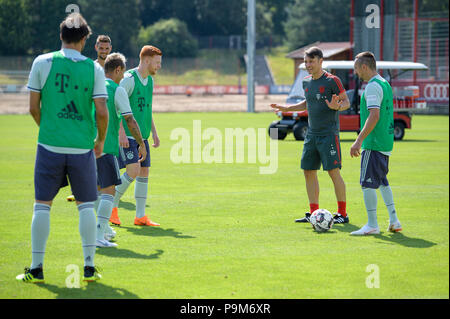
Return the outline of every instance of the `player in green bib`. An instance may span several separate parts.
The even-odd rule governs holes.
[[[394,137],[393,98],[392,89],[388,81],[379,75],[376,68],[376,60],[373,53],[367,51],[359,54],[355,57],[354,70],[360,79],[368,82],[361,97],[360,110],[361,131],[350,149],[350,156],[355,157],[361,156],[361,166],[360,183],[362,187],[363,195],[369,222],[359,230],[351,233],[353,235],[368,235],[381,233],[377,221],[377,196],[376,189],[380,189],[383,199],[389,213],[389,222],[388,231],[395,232],[401,231],[402,227],[397,217],[391,188],[387,179],[389,158],[393,149]]]
[[[133,116],[130,106],[128,96],[124,88],[119,86],[119,84],[123,77],[126,69],[126,59],[121,53],[114,53],[107,56],[105,60],[104,66],[106,81],[106,87],[108,94],[108,100],[107,104],[109,113],[109,123],[104,148],[104,153],[101,157],[97,158],[97,182],[100,194],[98,199],[97,214],[97,236],[96,243],[97,247],[115,247],[118,245],[109,241],[115,237],[115,231],[110,228],[108,224],[111,215],[116,186],[121,184],[119,166],[117,160],[119,153],[119,131],[120,123],[123,118],[127,124],[127,127],[130,133],[139,145],[139,162],[144,161],[147,155],[146,148],[138,125]]]
[[[126,170],[121,177],[121,184],[116,187],[116,193],[114,199],[114,207],[111,215],[110,222],[117,225],[121,224],[118,214],[118,204],[121,197],[126,191],[132,182],[136,179],[135,188],[136,212],[134,222],[135,225],[144,226],[159,226],[159,224],[151,221],[149,217],[145,212],[148,189],[148,180],[150,164],[150,152],[148,140],[151,132],[153,140],[153,147],[159,147],[160,142],[152,114],[153,84],[153,77],[161,67],[162,52],[154,46],[146,45],[141,49],[140,56],[140,61],[137,68],[127,71],[123,79],[120,84],[127,92],[132,112],[140,128],[147,152],[147,158],[143,161],[139,162],[138,153],[140,147],[131,133],[129,129],[125,126],[119,132],[120,152],[119,161],[121,168],[126,167]]]
[[[81,53],[91,32],[90,27],[79,13],[71,13],[60,25],[60,37],[63,46],[60,51],[39,55],[33,62],[28,83],[30,94],[30,112],[39,128],[39,132],[34,174],[35,198],[31,228],[32,263],[30,267],[25,269],[25,273],[16,277],[19,281],[35,283],[44,281],[43,268],[45,251],[50,229],[50,210],[54,199],[60,188],[70,185],[76,201],[79,214],[79,228],[84,258],[84,281],[98,281],[100,276],[94,262],[95,250],[96,221],[93,202],[97,199],[95,158],[100,156],[103,152],[108,122],[107,98],[103,69]]]

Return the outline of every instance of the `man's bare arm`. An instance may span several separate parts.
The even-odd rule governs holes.
[[[98,98],[94,100],[96,112],[97,133],[97,137],[94,148],[95,154],[97,158],[100,157],[103,151],[104,142],[105,142],[108,124],[109,116],[108,110],[106,104],[106,98]]]
[[[30,91],[29,98],[29,111],[31,115],[37,124],[39,126],[40,126],[41,112],[40,101],[41,103],[41,93],[39,92]]]
[[[152,136],[154,143],[151,145],[156,148],[160,146],[160,142],[159,137],[157,133],[156,127],[154,122],[154,118],[152,115],[151,131],[152,129]]]
[[[372,131],[375,127],[378,122],[380,115],[380,109],[378,108],[372,108],[363,128],[359,134],[357,138],[351,147],[350,152],[351,157],[358,157],[360,154],[361,147],[364,140]]]
[[[307,106],[306,99],[296,104],[288,106],[275,104],[271,104],[270,106],[274,109],[284,112],[295,111],[301,111],[306,110]]]
[[[125,115],[124,118],[127,124],[127,126],[131,134],[136,141],[139,145],[143,145],[143,140],[139,126],[134,117],[132,114],[128,114],[130,115]]]
[[[132,114],[128,114],[130,115],[125,115],[124,118],[127,124],[127,126],[131,134],[136,141],[139,145],[139,158],[140,156],[139,162],[140,162],[144,161],[147,156],[147,152],[146,147],[143,140],[139,126],[134,117]]]

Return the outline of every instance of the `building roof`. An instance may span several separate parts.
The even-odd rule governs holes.
[[[299,59],[297,58],[304,59],[304,52],[311,47],[316,46],[320,48],[323,52],[324,59],[329,58],[335,55],[348,50],[352,48],[350,42],[320,42],[318,41],[293,51],[287,54],[286,57],[294,59]]]

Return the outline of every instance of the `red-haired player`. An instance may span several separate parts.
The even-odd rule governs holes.
[[[160,49],[150,45],[145,45],[140,52],[140,61],[138,67],[127,71],[123,79],[120,84],[127,92],[129,98],[131,109],[141,131],[147,151],[147,158],[143,161],[139,163],[139,146],[132,136],[126,125],[121,125],[119,133],[120,150],[119,155],[120,168],[126,167],[126,171],[121,176],[121,184],[116,186],[116,190],[110,222],[117,225],[121,224],[118,214],[118,204],[121,197],[126,191],[132,182],[136,180],[135,187],[136,215],[133,224],[143,226],[159,226],[159,224],[151,221],[149,217],[145,214],[145,210],[148,188],[148,180],[150,163],[150,153],[148,141],[151,132],[153,140],[152,146],[156,148],[160,146],[160,141],[157,132],[152,114],[153,80],[152,75],[155,75],[161,67],[162,53]]]

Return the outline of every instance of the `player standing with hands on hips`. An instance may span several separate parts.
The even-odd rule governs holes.
[[[327,72],[322,69],[323,54],[319,47],[311,47],[305,53],[305,63],[307,71],[310,75],[305,77],[303,81],[303,87],[306,99],[296,105],[286,106],[272,104],[271,107],[280,111],[299,111],[308,110],[308,132],[304,142],[303,152],[301,160],[301,167],[304,173],[310,208],[309,212],[305,213],[305,217],[295,221],[304,223],[309,222],[311,214],[319,208],[319,185],[317,172],[323,164],[323,170],[327,171],[333,183],[339,211],[334,215],[334,223],[348,223],[349,219],[346,210],[346,193],[345,184],[340,173],[341,165],[341,151],[339,137],[339,112],[348,109],[351,105],[339,78]]]
[[[50,230],[50,210],[53,200],[60,188],[68,185],[67,176],[76,201],[79,214],[79,230],[81,237],[84,260],[84,281],[95,281],[101,278],[94,263],[96,248],[96,218],[94,210],[94,202],[97,197],[96,168],[96,158],[102,154],[108,125],[108,111],[106,105],[107,94],[103,69],[91,60],[81,54],[87,39],[91,34],[91,28],[79,13],[71,13],[60,25],[60,38],[62,42],[62,50],[38,56],[33,63],[29,78],[28,87],[30,91],[30,112],[39,128],[39,133],[34,175],[35,199],[31,229],[32,262],[30,268],[25,268],[25,273],[17,276],[16,279],[24,282],[37,283],[44,281],[43,266],[46,245]]]
[[[395,232],[401,231],[402,227],[397,217],[391,188],[387,179],[389,158],[393,149],[394,139],[393,94],[389,82],[379,75],[376,70],[376,60],[373,53],[367,51],[358,54],[355,59],[354,70],[360,79],[368,82],[361,97],[360,110],[361,130],[356,140],[351,147],[350,152],[351,157],[357,157],[361,155],[361,166],[360,183],[362,187],[364,201],[368,217],[368,223],[359,230],[351,233],[353,235],[367,235],[380,233],[377,221],[377,196],[376,189],[379,189],[389,213],[389,224],[388,231]]]

